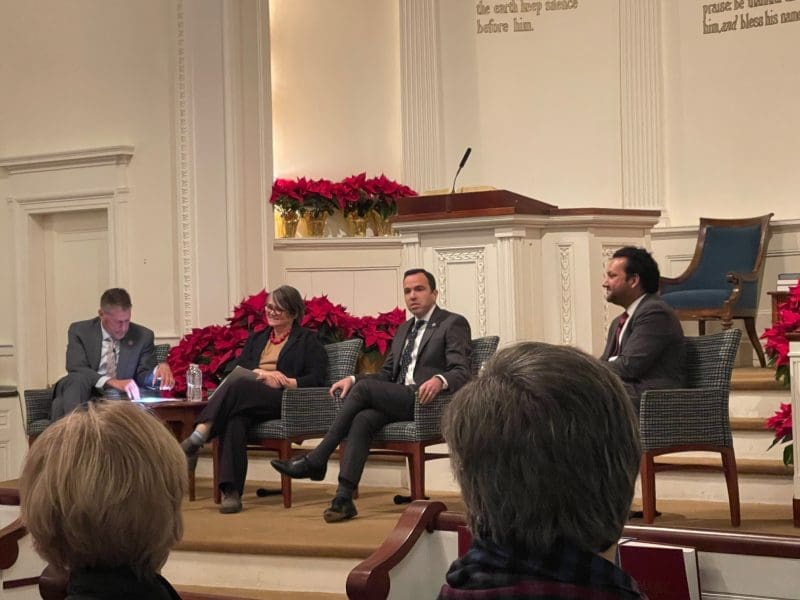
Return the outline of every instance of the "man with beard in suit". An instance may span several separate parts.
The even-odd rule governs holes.
[[[352,499],[354,490],[358,486],[374,435],[388,423],[413,419],[415,402],[428,403],[444,390],[455,392],[467,382],[470,376],[470,326],[463,316],[439,308],[436,304],[437,294],[435,277],[423,269],[411,269],[404,273],[403,286],[406,305],[413,317],[398,328],[381,371],[373,375],[359,375],[342,379],[331,387],[331,394],[339,390],[344,401],[342,410],[317,448],[304,457],[289,461],[273,460],[272,465],[280,472],[295,478],[324,479],[328,459],[343,439],[348,439],[340,464],[339,484],[331,506],[322,514],[326,522],[337,522],[355,517],[357,511]]]
[[[686,372],[686,360],[683,332],[678,318],[673,309],[659,298],[658,292],[660,275],[658,265],[649,253],[642,248],[624,247],[615,252],[606,269],[606,276],[603,282],[607,301],[625,308],[624,312],[613,321],[609,329],[606,347],[601,358],[621,378],[638,414],[642,392],[650,389],[680,388],[685,384]]]
[[[168,363],[155,364],[154,335],[151,330],[131,322],[131,299],[127,291],[121,288],[112,288],[102,293],[98,316],[88,320],[72,323],[69,328],[66,361],[67,374],[56,383],[51,414],[52,421],[60,418],[93,398],[106,396],[113,397],[126,397],[131,400],[140,400],[139,385],[170,389],[175,381]]]

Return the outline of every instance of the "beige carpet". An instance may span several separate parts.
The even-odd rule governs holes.
[[[211,497],[210,479],[197,478],[197,500],[193,502],[185,501],[183,506],[185,526],[184,538],[176,549],[186,550],[356,558],[366,558],[377,548],[393,529],[405,507],[393,504],[394,495],[403,491],[399,489],[364,488],[355,502],[360,515],[349,521],[327,525],[322,518],[322,513],[329,505],[335,489],[333,486],[293,483],[293,506],[289,509],[283,508],[281,496],[256,497],[255,490],[259,485],[247,485],[243,500],[243,512],[231,515],[220,514]],[[450,509],[463,512],[464,508],[459,496],[452,494],[436,494],[433,499],[443,501]]]
[[[210,479],[198,479],[198,501],[184,503],[185,535],[178,548],[187,550],[355,558],[365,558],[381,544],[395,525],[405,507],[393,504],[393,496],[401,490],[393,489],[364,488],[356,504],[360,514],[350,521],[328,525],[322,520],[322,512],[328,506],[334,490],[333,486],[295,483],[293,508],[284,509],[279,495],[257,499],[254,485],[247,488],[244,500],[244,512],[233,515],[222,515],[211,499]],[[658,500],[658,508],[664,514],[656,520],[655,526],[726,530],[735,530],[730,524],[727,503]],[[735,531],[800,536],[800,530],[792,526],[791,506],[775,506],[744,503],[741,507],[742,526]],[[450,511],[464,512],[463,502],[456,494],[432,493],[432,499],[444,502]],[[642,524],[641,519],[631,519],[630,524]]]

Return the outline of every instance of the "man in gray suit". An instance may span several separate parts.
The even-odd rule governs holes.
[[[154,335],[151,330],[131,322],[131,300],[129,294],[122,288],[113,288],[105,291],[101,297],[98,316],[89,320],[72,323],[69,328],[66,361],[67,374],[56,383],[51,414],[52,421],[58,419],[94,397],[125,395],[132,400],[140,399],[139,386],[159,387],[163,389],[170,389],[175,381],[167,362],[155,365],[154,344]]]
[[[415,401],[426,405],[443,390],[454,392],[464,385],[470,377],[470,326],[464,317],[439,308],[436,303],[438,293],[434,276],[423,269],[411,269],[404,274],[403,284],[406,306],[414,316],[398,328],[381,371],[373,375],[360,375],[342,379],[331,387],[331,395],[339,389],[344,402],[342,410],[319,445],[305,457],[291,461],[272,460],[272,465],[281,473],[297,478],[324,479],[329,457],[343,439],[348,439],[341,461],[338,489],[330,507],[322,515],[328,523],[352,518],[357,512],[352,499],[354,490],[358,486],[374,435],[389,422],[413,420]]]
[[[607,301],[622,307],[626,310],[612,322],[608,334],[607,344],[601,357],[622,380],[638,412],[642,393],[649,389],[679,388],[685,384],[686,372],[686,359],[683,333],[679,319],[672,308],[660,299],[658,292],[660,275],[658,265],[645,249],[631,247],[623,247],[615,252],[606,269],[606,276],[603,282]]]

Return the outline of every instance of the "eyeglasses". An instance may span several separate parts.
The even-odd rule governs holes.
[[[266,312],[272,313],[277,315],[281,315],[287,312],[286,311],[286,310],[275,305],[271,304],[266,304]]]

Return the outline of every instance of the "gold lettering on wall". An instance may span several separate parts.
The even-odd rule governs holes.
[[[702,3],[702,18],[703,34],[718,34],[783,24],[800,22],[800,1],[796,0],[728,0],[718,2]]]
[[[498,34],[528,32],[534,31],[534,26],[543,13],[555,11],[565,11],[578,9],[579,0],[546,0],[542,1],[512,0],[505,2],[484,2],[484,0],[478,0],[476,5],[477,23],[477,34]]]

